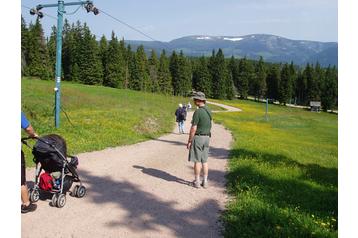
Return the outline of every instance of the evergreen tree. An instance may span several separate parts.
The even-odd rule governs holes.
[[[266,71],[264,62],[262,57],[260,57],[260,59],[256,66],[256,76],[253,82],[253,88],[252,86],[253,91],[253,95],[258,99],[266,95],[267,86],[266,85]]]
[[[297,78],[296,94],[298,99],[298,103],[302,105],[306,105],[308,101],[308,97],[307,92],[308,92],[307,87],[307,78],[309,65],[308,63],[303,71],[299,71]]]
[[[322,88],[321,93],[322,91],[321,98],[322,106],[325,111],[330,110],[334,108],[337,102],[338,96],[338,81],[336,72],[335,68],[331,68],[330,66],[326,69],[325,73],[325,77],[323,82],[322,83]]]
[[[159,62],[158,77],[160,92],[167,95],[172,94],[173,92],[172,82],[171,75],[169,67],[169,62],[166,56],[166,54],[165,50],[163,50],[160,56]]]
[[[49,54],[49,61],[52,68],[52,71],[55,72],[56,64],[56,40],[57,30],[55,26],[53,26],[52,29],[50,37],[47,43],[47,46]]]
[[[292,97],[292,78],[291,76],[289,67],[287,63],[283,66],[283,67],[281,71],[281,79],[279,83],[278,98],[279,101],[284,105],[289,102]]]
[[[71,67],[71,80],[75,82],[81,82],[80,79],[81,81],[81,77],[80,73],[81,75],[80,69],[77,63],[73,63],[75,64]]]
[[[128,66],[130,78],[129,79],[129,88],[133,90],[138,90],[138,92],[141,88],[141,83],[139,79],[136,64],[136,53],[132,51],[130,47],[128,47],[127,55],[128,59]]]
[[[280,78],[280,69],[278,65],[276,64],[274,64],[270,69],[267,76],[266,80],[267,84],[267,98],[271,99],[278,100],[278,94]]]
[[[79,66],[78,66],[80,58],[80,42],[82,41],[82,37],[83,31],[81,23],[78,20],[76,27],[74,24],[70,25],[67,19],[65,19],[63,31],[63,35],[62,58],[62,69],[63,67],[64,80],[73,81],[79,81]],[[77,65],[75,70],[75,64]]]
[[[217,99],[223,99],[227,98],[228,85],[229,77],[229,73],[227,69],[225,60],[224,55],[221,49],[219,49],[215,57],[215,59],[211,59],[211,63],[212,63],[211,67],[212,77],[212,87],[213,97]]]
[[[290,74],[292,86],[292,90],[291,93],[292,97],[296,98],[295,99],[294,103],[296,104],[297,102],[296,90],[298,82],[297,83],[298,79],[298,75],[294,65],[292,61],[291,62],[291,63],[289,67]]]
[[[182,51],[181,51],[178,58],[178,62],[179,66],[178,70],[179,78],[179,90],[178,94],[184,96],[186,96],[191,93],[192,87],[192,75],[191,64],[189,60],[185,57]]]
[[[109,43],[108,44],[105,62],[104,78],[103,85],[116,88],[124,88],[125,74],[125,68],[124,59],[121,51],[120,48],[118,40],[113,31],[112,32],[111,39]]]
[[[179,62],[177,54],[175,51],[173,51],[171,56],[169,66],[172,80],[172,84],[173,90],[174,95],[179,95],[180,89],[180,85],[179,68]]]
[[[211,97],[212,95],[211,88],[212,90],[211,80],[211,76],[208,67],[208,63],[205,57],[203,56],[202,56],[194,68],[193,75],[193,87],[195,91],[200,91],[204,93],[205,93],[206,97]]]
[[[99,53],[102,64],[102,68],[104,69],[104,80],[103,84],[105,81],[105,71],[107,67],[107,61],[108,55],[107,57],[108,49],[108,41],[104,34],[102,36],[99,43]]]
[[[154,92],[159,92],[160,90],[158,76],[159,63],[156,52],[153,50],[152,49],[151,54],[149,60],[149,73],[152,87],[151,91]]]
[[[125,88],[129,88],[131,87],[130,85],[132,80],[131,77],[133,70],[134,72],[135,65],[133,53],[130,45],[128,45],[126,50],[125,57],[126,68],[125,77]]]
[[[148,64],[147,56],[146,56],[143,45],[142,45],[137,48],[136,57],[136,63],[137,75],[138,79],[140,82],[140,90],[148,92],[150,92],[152,87],[149,75]]]
[[[21,75],[24,76],[28,76],[27,62],[28,60],[28,47],[29,35],[29,31],[27,27],[26,23],[23,17],[21,15]]]
[[[317,76],[314,71],[313,67],[310,65],[308,63],[304,71],[304,76],[307,82],[307,97],[308,101],[307,102],[311,101],[315,101],[320,100],[319,95],[319,86]]]
[[[122,38],[119,43],[120,52],[121,52],[123,58],[124,76],[124,81],[123,86],[126,90],[128,88],[129,80],[130,77],[129,72],[129,68],[128,51],[127,53],[128,48],[126,48],[124,38]],[[127,46],[130,48],[130,45]]]
[[[321,90],[323,86],[324,76],[324,71],[321,67],[319,63],[320,62],[316,62],[315,68],[314,71],[314,77],[316,81],[316,85],[315,86],[317,87],[316,96],[317,99],[320,100]]]
[[[49,79],[53,77],[53,72],[50,64],[49,57],[43,30],[38,17],[35,24],[30,24],[28,38],[27,64],[28,75],[41,78],[42,79]]]
[[[63,71],[64,79],[69,81],[73,80],[71,73],[74,62],[73,57],[74,50],[73,29],[70,25],[67,19],[65,19],[64,22],[63,33],[62,54],[62,67]]]
[[[178,56],[174,50],[170,58],[170,69],[172,80],[172,86],[174,91],[174,95],[178,95],[185,96],[191,91],[191,83],[192,79],[191,74],[191,67],[190,63],[183,54],[182,50]]]
[[[225,83],[226,95],[226,99],[232,100],[235,96],[235,88],[233,80],[232,73],[231,75],[228,69],[227,71],[227,75]]]
[[[239,64],[234,57],[235,56],[232,56],[229,63],[229,70],[231,74],[233,82],[236,88],[240,87],[239,86],[240,76],[240,69]]]
[[[80,43],[79,48],[78,61],[77,61],[80,71],[80,81],[85,84],[94,85],[102,85],[103,81],[103,72],[102,65],[99,54],[99,46],[96,40],[95,36],[92,35],[89,29],[85,22],[83,29],[83,36]]]
[[[242,59],[241,59],[239,63],[239,74],[237,86],[240,97],[244,99],[247,99],[248,94],[249,90],[249,82],[254,80],[255,77],[254,68],[251,62],[246,59],[246,57]]]
[[[129,63],[130,75],[130,88],[135,90],[142,91],[150,91],[151,89],[151,84],[149,75],[148,64],[146,56],[144,49],[142,45],[138,47],[136,52],[131,55],[131,59]]]

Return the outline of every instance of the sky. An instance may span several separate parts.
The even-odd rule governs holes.
[[[250,34],[271,34],[297,40],[308,40],[328,42],[338,41],[338,0],[150,0],[93,0],[95,6],[138,29],[153,38],[160,41],[168,41],[185,36],[192,35],[233,36],[240,36]],[[74,14],[65,16],[71,23],[79,20],[88,24],[94,35],[110,37],[112,30],[120,37],[129,40],[151,40],[119,23],[102,13],[96,16],[88,13],[82,8]],[[28,9],[23,6],[33,7],[38,4],[57,3],[57,0],[22,0],[21,13],[27,23],[34,21],[35,17],[30,15]],[[57,24],[55,19],[46,16],[41,20],[47,36],[52,26]],[[56,8],[47,8],[41,11],[56,17],[57,13]],[[65,8],[69,15],[78,8],[73,6]],[[77,0],[65,0],[65,2],[73,2]]]

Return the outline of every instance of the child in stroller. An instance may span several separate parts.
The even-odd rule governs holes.
[[[47,192],[52,194],[51,204],[60,208],[64,207],[66,200],[66,194],[71,188],[74,181],[80,183],[74,187],[70,194],[81,199],[86,193],[86,189],[82,184],[77,172],[78,158],[74,156],[67,156],[67,148],[65,140],[61,136],[54,134],[50,134],[37,139],[37,141],[33,147],[32,152],[34,156],[33,160],[36,164],[35,181],[35,185],[30,191],[30,198],[31,202],[37,202],[40,197],[40,192]],[[35,138],[23,138],[21,142],[31,148],[27,143],[26,140]],[[43,169],[45,171],[41,173]]]

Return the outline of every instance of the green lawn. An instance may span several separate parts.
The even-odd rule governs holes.
[[[175,97],[139,92],[128,90],[122,90],[97,86],[90,86],[65,82],[62,82],[62,105],[70,120],[68,120],[63,112],[61,112],[61,122],[60,129],[54,128],[54,118],[53,114],[54,104],[54,82],[34,79],[22,79],[22,109],[25,113],[38,134],[43,135],[53,133],[63,136],[67,141],[69,153],[74,154],[81,152],[100,150],[109,147],[136,143],[150,138],[157,137],[165,133],[171,132],[175,122],[174,114],[179,102],[187,102],[191,99],[185,98]],[[32,157],[30,149],[23,147],[26,157],[28,166],[32,166]],[[22,136],[26,136],[23,132]]]
[[[235,101],[225,101],[226,104],[241,108],[244,112],[215,114],[214,119],[232,131],[234,138],[229,164],[228,181],[228,189],[232,199],[222,217],[225,225],[225,237],[338,237],[337,221],[338,213],[338,119],[337,115],[325,113],[313,113],[299,109],[295,109],[282,106],[270,105],[269,112],[269,120],[265,121],[265,104],[247,101],[237,100]]]

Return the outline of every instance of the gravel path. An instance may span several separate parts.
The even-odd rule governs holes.
[[[22,237],[138,237],[220,237],[220,224],[218,220],[221,212],[225,207],[227,196],[225,189],[225,178],[227,159],[232,138],[230,132],[220,125],[213,124],[209,163],[209,189],[197,189],[187,184],[193,180],[192,164],[187,161],[188,152],[186,148],[187,134],[177,134],[177,127],[172,133],[156,139],[133,145],[113,148],[78,155],[80,161],[79,170],[80,177],[87,188],[87,195],[81,199],[72,197],[68,195],[66,205],[61,209],[49,206],[51,200],[40,200],[36,211],[32,213],[22,214]],[[28,169],[27,174],[28,181],[33,181],[34,169]],[[184,127],[188,133],[192,113],[190,113]]]
[[[212,111],[215,112],[239,112],[243,111],[241,109],[226,105],[222,104],[209,101],[207,101],[208,104],[212,104],[223,108],[227,110],[225,111]],[[210,108],[210,105],[209,106]]]

